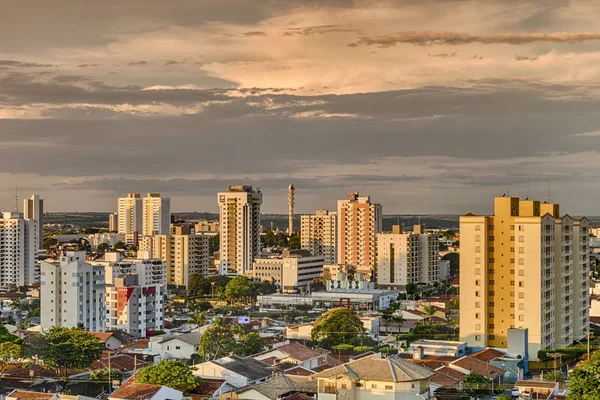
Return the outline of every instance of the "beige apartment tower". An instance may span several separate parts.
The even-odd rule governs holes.
[[[588,219],[576,220],[567,215],[559,217],[559,205],[510,197],[496,197],[494,204],[494,216],[477,216],[471,213],[460,218],[460,294],[460,339],[466,341],[472,347],[485,347],[508,348],[508,328],[528,328],[530,359],[536,360],[538,350],[565,347],[577,340],[585,338],[589,328],[589,267],[587,250],[588,234]]]
[[[323,256],[325,259],[325,264],[333,264],[337,263],[337,235],[338,231],[337,224],[337,213],[322,209],[316,211],[315,215],[301,215],[301,248],[309,252],[315,256]]]
[[[357,267],[357,272],[363,273],[366,279],[373,281],[375,280],[376,251],[376,235],[382,231],[382,205],[371,203],[370,196],[360,196],[359,193],[353,193],[348,195],[347,199],[338,201],[338,244],[337,248],[339,264],[349,264]]]
[[[143,218],[142,209],[142,200],[139,193],[129,193],[126,197],[118,199],[118,233],[129,235],[135,232],[141,233],[142,231]]]
[[[422,283],[429,284],[439,281],[439,235],[435,233],[423,233],[422,225],[416,225],[412,232],[403,232],[401,226],[395,224],[391,233],[381,233],[377,235],[377,281],[379,286],[403,288],[409,283]]]
[[[227,192],[220,192],[217,197],[220,216],[220,257],[221,263],[220,272],[230,274],[247,275],[251,274],[254,259],[258,257],[261,251],[260,232],[260,209],[262,202],[262,193],[258,190],[254,190],[251,186],[241,185],[229,186]]]
[[[143,235],[164,235],[169,234],[170,230],[171,215],[170,206],[170,198],[163,197],[158,193],[148,193],[147,196],[143,200],[143,216],[142,227]]]

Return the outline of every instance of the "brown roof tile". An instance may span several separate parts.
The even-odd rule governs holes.
[[[192,394],[196,394],[203,395],[210,397],[214,396],[212,395],[227,381],[219,379],[215,379],[203,378],[202,380],[202,384],[193,390]]]
[[[48,400],[55,395],[51,393],[45,393],[29,391],[20,390],[16,390],[8,396],[22,400]]]
[[[460,383],[460,380],[458,379],[437,371],[434,371],[434,375],[430,378],[431,383],[434,383],[440,386],[446,387],[450,387],[455,386],[459,383]]]
[[[460,381],[467,375],[459,371],[446,366],[443,367],[438,368],[434,371],[447,375]]]
[[[499,358],[505,356],[505,353],[502,352],[495,349],[488,348],[474,353],[470,354],[470,357],[477,359],[484,362],[489,362],[496,358]]]
[[[465,356],[461,358],[451,363],[451,364],[468,371],[475,372],[490,378],[494,377],[496,374],[501,375],[505,374],[505,370],[495,366],[471,357],[469,356]]]
[[[100,342],[105,342],[114,334],[111,332],[88,332],[100,340]]]
[[[151,397],[155,395],[162,387],[161,385],[145,384],[135,383],[131,377],[126,383],[109,396],[109,399],[143,400]]]

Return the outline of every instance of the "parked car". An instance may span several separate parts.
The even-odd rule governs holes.
[[[519,397],[520,393],[518,389],[517,388],[513,388],[511,391],[511,397]]]

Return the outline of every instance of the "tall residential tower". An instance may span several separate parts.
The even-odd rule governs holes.
[[[262,194],[259,189],[255,190],[250,186],[242,185],[228,186],[228,191],[218,193],[218,203],[220,211],[220,248],[221,270],[244,275],[251,272],[254,259],[259,256],[261,250],[260,233],[260,209],[262,202]]]
[[[165,235],[170,233],[171,212],[170,209],[170,198],[161,197],[159,193],[148,193],[147,196],[143,200],[143,216],[142,229],[143,235]]]
[[[126,197],[118,199],[118,233],[129,235],[135,232],[142,233],[142,200],[139,193],[129,193]]]
[[[471,213],[460,218],[460,278],[461,290],[460,313],[460,338],[473,347],[487,347],[508,348],[508,329],[513,328],[528,328],[529,353],[532,359],[537,359],[537,351],[541,349],[562,348],[586,336],[589,324],[589,268],[587,247],[588,237],[588,219],[576,220],[567,215],[559,217],[559,205],[510,197],[496,197],[493,216],[477,216]]]
[[[309,251],[312,255],[319,256],[325,257],[325,264],[333,264],[337,263],[337,235],[338,231],[337,224],[337,213],[322,209],[316,211],[315,215],[301,215],[301,249]]]
[[[338,256],[338,263],[356,266],[359,273],[363,273],[367,279],[374,280],[374,276],[376,261],[376,235],[382,231],[382,205],[371,203],[370,196],[360,196],[359,193],[353,193],[348,195],[347,199],[338,201],[338,244],[337,248]]]

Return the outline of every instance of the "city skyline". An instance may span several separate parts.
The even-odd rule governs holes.
[[[20,195],[38,193],[45,199],[45,211],[116,211],[116,199],[129,193],[159,192],[171,198],[173,211],[219,211],[213,197],[232,183],[260,186],[264,194],[263,213],[287,212],[287,186],[296,186],[296,214],[311,213],[320,208],[335,210],[336,201],[353,192],[363,193],[382,205],[384,214],[409,213],[490,213],[489,198],[507,192],[507,174],[511,174],[510,195],[546,200],[549,183],[552,199],[572,215],[597,215],[594,197],[596,147],[600,141],[597,61],[600,57],[600,38],[595,21],[600,5],[594,2],[502,1],[341,1],[259,1],[255,0],[181,1],[176,8],[169,1],[108,0],[90,7],[63,1],[37,2],[35,14],[30,3],[5,5],[0,20],[0,200],[3,210],[13,209],[15,184]]]

